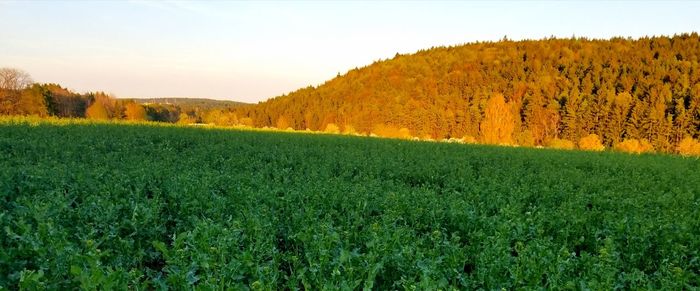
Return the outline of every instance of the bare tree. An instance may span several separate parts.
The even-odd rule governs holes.
[[[0,68],[0,89],[9,90],[20,90],[25,88],[33,83],[31,76],[26,72],[22,70],[13,68]]]

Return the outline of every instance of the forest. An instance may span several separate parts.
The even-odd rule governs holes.
[[[671,36],[600,39],[574,38],[513,41],[506,38],[496,42],[479,42],[447,47],[435,47],[407,55],[400,55],[349,71],[318,86],[311,86],[255,104],[186,112],[159,107],[145,107],[146,119],[182,123],[210,123],[227,126],[238,125],[428,140],[453,140],[491,144],[595,150],[610,148],[626,151],[700,154],[700,66],[700,38],[697,33]],[[0,114],[44,114],[62,116],[79,116],[83,109],[86,117],[131,118],[134,114],[127,113],[128,101],[117,104],[99,94],[90,94],[54,101],[54,92],[62,92],[58,85],[33,85],[19,93],[15,92],[15,99],[3,97]],[[25,109],[12,100],[34,100],[23,95],[37,96],[35,101],[25,101],[27,107],[35,105],[36,110]],[[70,103],[75,110],[67,110],[62,102]],[[143,117],[138,109],[136,115]]]
[[[325,130],[329,125],[342,131],[385,136],[408,136],[429,139],[444,139],[455,138],[488,143],[528,146],[587,147],[592,140],[606,147],[631,147],[644,151],[676,152],[682,146],[693,148],[700,131],[700,40],[697,33],[637,39],[619,38],[600,40],[582,38],[487,42],[429,49],[410,55],[396,55],[393,59],[377,62],[366,67],[352,70],[317,87],[310,87],[251,106],[243,106],[233,110],[237,116],[251,118],[256,126],[289,127],[300,129]]]

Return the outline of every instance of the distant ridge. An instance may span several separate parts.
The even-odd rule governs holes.
[[[128,98],[140,104],[148,104],[171,105],[178,106],[185,110],[196,108],[206,111],[214,109],[227,109],[245,105],[248,103],[226,100],[220,100],[204,98],[175,97],[163,97],[161,98]]]

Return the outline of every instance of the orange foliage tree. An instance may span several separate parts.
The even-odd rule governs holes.
[[[513,142],[514,120],[510,106],[506,102],[503,94],[496,94],[488,100],[487,103],[484,115],[484,120],[481,122],[480,127],[481,138],[482,142],[489,144],[512,144]]]

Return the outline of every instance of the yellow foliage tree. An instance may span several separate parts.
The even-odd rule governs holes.
[[[215,109],[208,112],[203,116],[202,120],[204,123],[211,124],[215,124],[219,125],[217,123],[221,117],[222,113],[222,111],[218,109]],[[180,117],[184,117],[182,115],[182,113]]]
[[[690,137],[686,137],[679,143],[676,149],[681,155],[688,156],[700,156],[700,142]]]
[[[590,134],[580,139],[579,144],[579,148],[583,150],[596,151],[601,151],[605,149],[604,145],[603,145],[599,136],[595,134]]]
[[[235,113],[230,112],[219,109],[214,109],[205,114],[202,118],[202,122],[210,124],[213,124],[221,126],[230,126],[238,124],[243,122],[238,119]],[[252,126],[252,119],[249,119],[251,125],[245,124],[243,125]],[[191,117],[193,123],[197,122],[197,120]]]
[[[649,152],[653,152],[653,147],[648,141],[644,140],[631,139],[627,139],[615,145],[615,150],[631,153],[637,153],[637,154]]]
[[[142,105],[138,104],[134,102],[130,102],[125,105],[125,109],[124,113],[127,120],[146,120],[146,112]]]
[[[100,102],[94,102],[93,104],[89,106],[86,110],[86,117],[90,119],[97,120],[106,120],[110,119],[109,114],[104,105]]]
[[[513,140],[512,136],[514,129],[514,119],[509,105],[505,101],[503,94],[496,94],[488,100],[484,115],[484,118],[480,125],[481,138],[484,143],[489,144],[512,144]]]
[[[103,92],[90,93],[93,94],[93,101],[92,105],[99,104],[104,110],[106,117],[102,118],[104,116],[99,116],[95,119],[105,119],[120,118],[119,114],[118,106],[117,102],[114,96],[107,94]],[[98,115],[101,115],[101,109],[98,109]],[[87,116],[87,109],[86,114]]]

